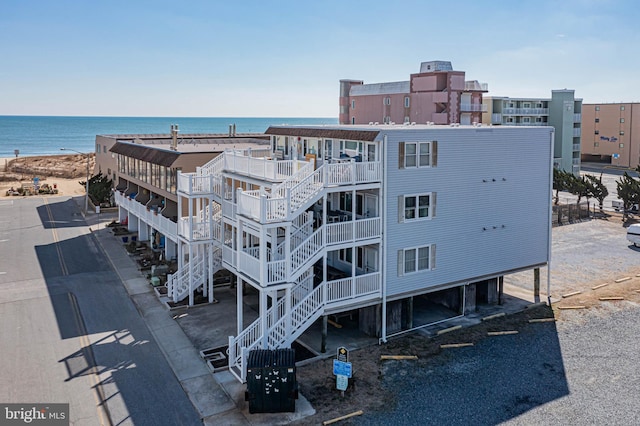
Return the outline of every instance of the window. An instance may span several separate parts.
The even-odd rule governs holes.
[[[406,249],[398,251],[398,276],[434,269],[435,265],[435,245],[430,245],[419,247]]]
[[[410,106],[410,97],[405,97],[404,100],[404,106],[405,108],[409,108]]]
[[[108,168],[108,175],[112,175],[110,174],[112,173],[110,168]]]
[[[542,123],[542,117],[536,117],[536,123]]]
[[[399,222],[403,222],[420,219],[427,219],[435,216],[435,201],[436,193],[426,193],[424,194],[399,196]]]
[[[595,111],[600,111],[600,106],[595,106]]]
[[[101,144],[96,144],[96,153],[98,153],[99,154],[101,150],[100,145]]]
[[[620,143],[619,146],[619,148],[624,148],[624,144],[622,143]]]
[[[352,117],[351,121],[353,122],[350,124],[355,124],[355,117]]]
[[[623,105],[620,106],[620,111],[624,111],[625,110],[625,106]]]
[[[625,132],[624,131],[620,131],[619,133],[621,136],[625,134]]]
[[[531,108],[531,104],[529,103],[523,103],[523,108]]]
[[[429,219],[436,216],[436,192],[429,192],[431,193],[404,195],[398,197],[398,222],[402,223],[410,221]]]
[[[437,164],[437,141],[430,142],[399,142],[399,168],[428,167],[435,167]]]
[[[540,108],[544,107],[542,105],[542,103],[538,102],[540,103],[536,103],[536,108]]]
[[[594,134],[595,132],[595,135],[599,135],[599,130],[595,130]]]
[[[624,123],[625,121],[625,119],[624,118],[620,118],[620,123]]]
[[[103,146],[103,153],[106,153],[107,151],[106,146],[107,145]]]
[[[599,118],[595,118],[595,123],[599,123]]]
[[[384,105],[390,105],[390,97],[385,97],[384,100]]]
[[[523,123],[530,123],[530,117],[523,117]]]
[[[594,142],[594,147],[599,147],[599,142]]]
[[[354,109],[355,109],[355,100],[352,100],[351,103],[351,108]]]
[[[351,263],[352,261],[352,248],[348,248],[344,249],[340,249],[339,252],[339,259],[344,262]]]

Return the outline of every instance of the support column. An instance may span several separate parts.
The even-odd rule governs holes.
[[[267,304],[267,292],[260,288],[259,293],[259,316],[261,324],[262,346],[263,349],[268,349],[268,340],[267,335],[268,327],[267,316],[266,314],[268,309]]]
[[[236,337],[243,331],[243,288],[243,280],[239,277],[237,277],[236,296],[236,300],[237,326]]]
[[[322,322],[321,341],[321,353],[326,353],[327,336],[328,324],[328,316],[323,314],[322,318]]]
[[[209,298],[208,299],[209,303],[214,303],[215,300],[213,292],[214,282],[214,258],[213,260],[214,254],[213,245],[205,245],[205,249],[208,253],[208,284],[209,290],[208,294]]]
[[[504,283],[504,276],[500,276],[498,279],[498,304],[501,305],[503,304]]]
[[[540,301],[540,269],[535,267],[534,272],[534,300],[536,303]]]
[[[194,261],[193,250],[193,246],[189,243],[189,253],[188,272],[188,276],[189,282],[188,280],[189,296],[189,306],[194,306],[194,299],[193,276],[193,265]]]

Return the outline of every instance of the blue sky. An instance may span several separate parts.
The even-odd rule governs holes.
[[[490,95],[548,97],[552,89],[571,88],[587,103],[640,101],[640,4],[636,0],[448,1],[239,1],[138,1],[0,0],[0,115],[208,116],[335,117],[338,113],[338,85],[341,78],[361,79],[368,83],[405,80],[419,69],[420,61],[450,60],[456,70],[466,71],[466,78],[488,83]]]

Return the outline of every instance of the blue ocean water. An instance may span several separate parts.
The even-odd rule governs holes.
[[[197,133],[228,133],[229,125],[236,124],[236,133],[262,133],[271,125],[284,124],[299,125],[338,124],[337,118],[256,118],[245,117],[237,118],[213,117],[209,118],[175,117],[75,117],[33,116],[0,116],[0,157],[14,157],[14,150],[19,149],[19,155],[37,155],[60,154],[60,147],[83,152],[94,152],[96,134],[169,134],[171,124],[179,124],[180,134]]]

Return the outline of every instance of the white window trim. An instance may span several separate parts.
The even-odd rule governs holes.
[[[409,108],[410,106],[410,97],[406,96],[404,99],[404,106],[405,108]]]
[[[433,167],[433,141],[415,142],[408,142],[404,141],[404,154],[403,169],[424,168],[429,168]],[[420,165],[420,146],[423,144],[429,144],[429,165]],[[409,156],[407,153],[407,145],[416,145],[416,153],[410,156],[415,156],[416,165],[407,165],[407,159]]]
[[[398,267],[402,269],[398,269],[398,276],[408,276],[412,275],[426,272],[431,271],[435,269],[435,261],[434,257],[435,251],[435,244],[430,244],[428,245],[418,246],[401,249],[398,252]],[[423,248],[428,248],[428,268],[424,269],[418,269],[419,259],[418,255],[419,249]],[[407,272],[405,260],[407,251],[415,251],[415,270]]]
[[[435,192],[428,192],[424,193],[406,194],[399,197],[399,222],[404,223],[410,223],[414,222],[430,220],[435,217],[436,201],[437,197]],[[419,217],[419,208],[418,204],[420,196],[429,196],[428,216],[424,217]],[[416,198],[416,203],[415,208],[416,216],[412,218],[406,218],[406,198]]]

